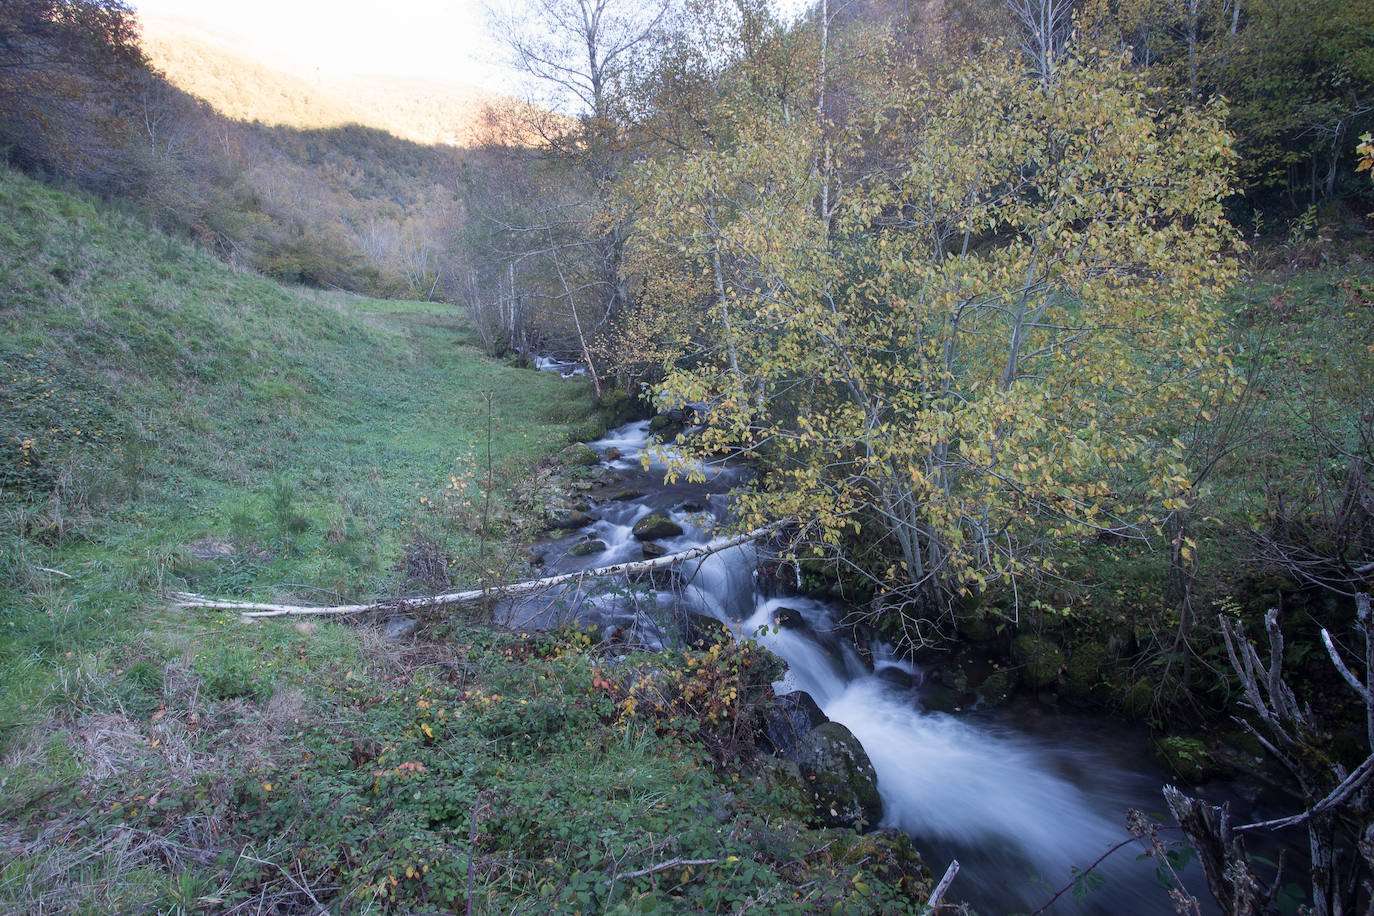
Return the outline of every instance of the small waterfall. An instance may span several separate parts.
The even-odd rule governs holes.
[[[957,717],[921,710],[919,688],[895,685],[864,661],[838,625],[842,611],[824,600],[760,596],[755,582],[756,550],[748,544],[682,565],[680,596],[666,590],[654,596],[661,605],[680,599],[686,607],[724,622],[741,638],[757,638],[788,664],[786,676],[774,686],[781,693],[804,689],[830,718],[847,726],[864,746],[874,765],[885,807],[885,824],[909,832],[933,856],[929,865],[938,872],[945,858],[957,857],[965,865],[952,891],[988,913],[1033,909],[1127,835],[1123,822],[1128,808],[1162,809],[1158,781],[1131,771],[1082,739],[1049,741],[978,717]],[[606,462],[645,492],[643,499],[596,506],[601,519],[583,533],[605,541],[609,550],[582,563],[583,567],[630,559],[639,546],[629,532],[634,520],[652,511],[667,515],[684,526],[684,534],[662,544],[674,552],[707,541],[711,535],[701,516],[723,518],[727,490],[739,479],[737,471],[717,465],[702,466],[707,484],[664,484],[663,448],[650,446],[648,422],[624,425],[591,446],[601,454],[614,447],[621,457]],[[1065,894],[1050,912],[1057,914],[1155,914],[1169,907],[1167,896],[1155,883],[1153,863],[1135,861],[1141,850],[1127,848],[1096,870],[1109,883],[1080,902]],[[656,645],[663,635],[656,622],[614,601],[582,598],[582,608],[601,621],[635,626],[642,641]],[[877,671],[896,669],[906,673],[902,681],[920,684],[920,669],[879,643],[871,651]],[[579,568],[562,556],[550,568]]]

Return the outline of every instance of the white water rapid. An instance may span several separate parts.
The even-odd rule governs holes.
[[[757,594],[755,551],[746,545],[682,566],[680,591],[659,591],[649,599],[627,593],[593,596],[573,591],[542,607],[520,605],[508,611],[512,622],[568,613],[655,646],[664,640],[666,609],[679,602],[726,623],[742,638],[755,637],[785,661],[789,670],[776,691],[806,690],[829,718],[851,729],[874,763],[885,808],[884,823],[911,833],[937,875],[951,857],[964,865],[950,892],[953,899],[967,899],[983,914],[1033,911],[1128,834],[1123,823],[1129,807],[1161,811],[1160,775],[1149,776],[1141,741],[1124,763],[1114,741],[1095,740],[1091,725],[1073,722],[1071,736],[1052,723],[1050,736],[1030,734],[997,713],[977,712],[956,716],[922,710],[919,670],[878,647],[876,673],[837,626],[843,611],[830,603],[798,597],[767,597]],[[666,483],[660,458],[643,467],[640,455],[650,446],[647,422],[617,428],[592,446],[601,455],[614,448],[608,466],[618,472],[617,495],[591,507],[598,520],[580,532],[546,546],[544,554],[551,570],[572,570],[638,558],[641,545],[630,534],[634,521],[653,512],[682,524],[684,533],[661,544],[673,553],[710,539],[712,524],[726,518],[729,489],[740,481],[739,471],[719,466],[701,467],[706,484]],[[1167,894],[1156,884],[1153,860],[1140,861],[1141,847],[1131,844],[1093,871],[1107,882],[1081,901],[1066,893],[1048,912],[1055,914],[1153,914],[1172,911]],[[584,540],[602,540],[607,549],[589,556],[573,557],[569,549]],[[786,629],[774,625],[784,608],[791,623]]]

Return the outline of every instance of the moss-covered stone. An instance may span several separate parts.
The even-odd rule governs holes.
[[[882,817],[882,802],[878,791],[876,773],[861,744],[845,726],[835,722],[826,722],[806,735],[794,756],[811,799],[816,820],[825,826],[867,828],[876,824]]]
[[[637,521],[632,529],[633,536],[641,541],[654,540],[679,536],[683,534],[683,528],[675,522],[662,515],[652,514]]]
[[[590,442],[604,437],[607,431],[606,424],[599,420],[593,419],[574,428],[569,434],[569,440],[575,442]]]
[[[1088,642],[1074,647],[1064,668],[1063,681],[1063,690],[1066,695],[1075,700],[1086,701],[1103,691],[1104,675],[1110,664],[1108,649],[1100,643]]]
[[[996,639],[998,634],[996,629],[997,619],[982,608],[974,608],[959,613],[956,618],[956,622],[960,635],[973,643],[986,643]]]
[[[671,416],[665,413],[657,415],[650,419],[649,428],[651,432],[659,432],[673,424],[673,420]]]
[[[588,540],[577,543],[571,548],[570,553],[574,556],[585,556],[604,552],[607,548],[607,544],[603,541],[599,540]]]
[[[1168,736],[1152,742],[1152,749],[1163,766],[1180,779],[1189,783],[1197,783],[1230,775],[1232,768],[1211,751],[1203,741],[1196,738],[1177,736]]]
[[[1143,719],[1148,715],[1154,703],[1155,695],[1155,686],[1150,678],[1142,677],[1134,683],[1126,695],[1124,703],[1124,710],[1128,716],[1138,719]]]
[[[1015,685],[1014,680],[1007,671],[996,671],[983,680],[978,689],[983,704],[987,706],[996,706],[1005,703],[1010,697]]]
[[[900,888],[911,898],[924,899],[929,895],[933,883],[931,874],[908,834],[892,827],[863,834],[836,831],[827,847],[831,860],[846,870],[866,869],[880,880]]]
[[[1064,654],[1062,648],[1039,635],[1023,633],[1014,638],[1011,645],[1013,659],[1021,666],[1021,676],[1025,685],[1035,690],[1054,684],[1064,663]]]
[[[575,509],[564,516],[555,520],[551,524],[554,528],[566,530],[576,530],[587,526],[598,520],[595,515]]]
[[[560,456],[563,465],[578,467],[589,467],[597,464],[599,459],[595,452],[586,444],[579,442],[564,449]]]

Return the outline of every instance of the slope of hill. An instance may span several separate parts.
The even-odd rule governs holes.
[[[0,601],[0,913],[383,912],[723,912],[760,899],[789,904],[769,912],[892,912],[902,898],[928,895],[923,869],[905,837],[808,828],[809,803],[795,777],[722,770],[695,734],[730,737],[770,698],[777,662],[740,643],[626,663],[601,656],[586,631],[511,634],[453,616],[421,622],[418,638],[386,638],[377,626],[247,620],[169,607],[165,592],[182,588],[297,602],[418,590],[511,573],[524,557],[509,541],[529,534],[549,478],[537,459],[566,442],[567,423],[585,416],[586,386],[484,360],[449,307],[291,290],[225,265],[113,208],[0,171]],[[643,682],[683,685],[672,718],[621,700],[642,672]],[[488,515],[480,490],[496,491]]]
[[[491,141],[495,135],[492,119],[524,109],[515,99],[472,86],[418,79],[334,75],[265,59],[246,40],[178,17],[143,17],[143,46],[155,67],[165,73],[174,85],[204,100],[230,118],[305,129],[357,124],[377,128],[413,142],[473,146]]]

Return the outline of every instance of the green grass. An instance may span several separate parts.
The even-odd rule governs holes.
[[[245,622],[228,613],[174,610],[164,596],[171,590],[325,603],[435,587],[401,570],[407,555],[448,560],[444,573],[455,584],[524,572],[517,546],[533,534],[551,488],[541,462],[588,421],[591,399],[581,386],[481,357],[462,318],[447,306],[287,290],[251,274],[235,271],[137,221],[0,170],[0,912],[892,912],[920,894],[924,876],[908,842],[878,834],[810,829],[802,795],[787,779],[739,768],[734,724],[765,696],[774,672],[738,646],[707,657],[642,659],[612,671],[584,634],[506,634],[462,620],[427,620],[422,641],[387,642],[365,626]],[[696,706],[664,686],[696,684]],[[490,506],[480,497],[489,473],[495,490]],[[656,869],[675,859],[710,861]]]

